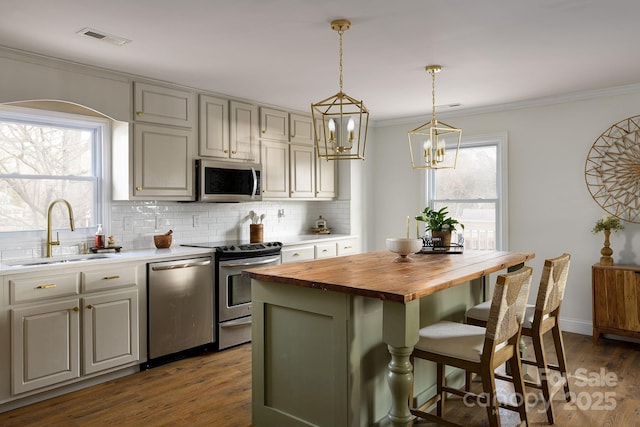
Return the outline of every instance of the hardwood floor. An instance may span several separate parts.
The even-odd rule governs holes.
[[[215,426],[246,427],[251,425],[251,344],[246,344],[223,352],[193,357],[8,412],[0,414],[0,426]],[[570,383],[576,402],[566,403],[558,394],[554,402],[558,426],[625,426],[640,426],[640,395],[636,392],[640,386],[640,344],[604,339],[595,347],[590,336],[565,333],[565,343],[571,376]],[[447,414],[452,420],[467,426],[486,426],[484,408],[465,408],[460,399],[447,399]],[[530,426],[548,426],[542,404],[537,404],[528,408]],[[501,416],[503,426],[517,425],[518,417],[505,410]],[[540,402],[540,397],[534,389],[527,389],[530,403]],[[550,342],[547,348],[553,349]]]

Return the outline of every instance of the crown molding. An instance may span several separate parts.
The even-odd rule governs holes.
[[[627,85],[603,89],[585,91],[547,97],[531,99],[522,101],[478,107],[462,108],[453,111],[439,112],[437,117],[442,118],[460,117],[499,112],[553,105],[567,103],[596,98],[622,95],[631,94],[640,92],[640,84]],[[389,119],[371,120],[373,127],[382,127],[420,122],[425,121],[425,115]]]

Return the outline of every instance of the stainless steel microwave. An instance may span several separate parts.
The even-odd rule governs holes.
[[[196,173],[196,178],[197,200],[204,202],[238,202],[259,201],[262,199],[261,188],[261,169],[260,164],[254,163],[242,163],[197,159],[195,167]]]

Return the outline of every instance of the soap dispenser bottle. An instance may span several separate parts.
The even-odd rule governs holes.
[[[105,235],[103,231],[102,226],[101,224],[98,224],[97,229],[95,236],[95,240],[94,244],[96,248],[104,248],[105,244]]]

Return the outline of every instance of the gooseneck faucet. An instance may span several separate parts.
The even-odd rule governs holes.
[[[46,253],[46,257],[52,257],[52,246],[60,245],[59,236],[56,231],[56,239],[54,242],[52,239],[52,209],[56,203],[60,202],[66,204],[69,214],[70,227],[71,231],[75,231],[73,212],[72,208],[69,202],[63,199],[56,199],[49,204],[47,215],[47,234]]]

